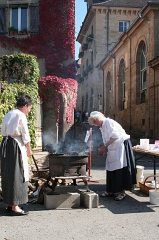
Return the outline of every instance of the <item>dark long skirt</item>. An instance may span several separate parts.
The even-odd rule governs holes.
[[[1,167],[2,187],[2,192],[3,202],[4,202],[9,205],[16,205],[26,203],[28,200],[27,187],[28,189],[28,182],[24,182],[24,173],[22,161],[21,152],[17,142],[12,138],[8,136],[7,142],[5,136],[2,141],[0,155],[1,153]]]
[[[136,182],[136,174],[134,157],[132,149],[132,147],[130,139],[124,141],[126,156],[127,162],[127,166],[121,169],[116,170],[112,171],[107,171],[107,180],[106,191],[109,192],[116,193],[120,192],[124,190],[130,190]]]

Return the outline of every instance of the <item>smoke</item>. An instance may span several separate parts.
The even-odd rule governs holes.
[[[74,137],[72,134],[66,134],[65,139],[64,141],[58,139],[58,144],[57,141],[57,135],[55,134],[50,130],[43,133],[43,149],[51,153],[71,153],[73,152],[90,154],[90,151],[96,152],[97,150],[103,143],[101,135],[101,133],[98,127],[93,127],[92,130],[92,139],[89,138],[87,142],[85,142],[85,138],[87,130],[86,129],[82,131]]]
[[[43,132],[43,146],[44,150],[48,151],[49,152],[55,152],[57,148],[57,143],[56,134],[53,134],[53,132],[51,130],[49,131],[50,130]]]

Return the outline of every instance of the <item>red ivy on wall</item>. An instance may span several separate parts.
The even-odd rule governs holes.
[[[26,38],[18,38],[14,37],[0,36],[0,43],[2,47],[7,48],[12,48],[12,47],[20,49],[22,52],[31,54],[35,55],[39,58],[44,58],[45,62],[46,70],[47,70],[46,75],[56,75],[65,78],[70,77],[74,78],[75,76],[74,53],[75,55],[75,12],[74,14],[75,6],[75,0],[39,0],[39,20],[40,18],[39,27],[39,32],[36,34],[32,34]],[[65,62],[68,60],[69,64]]]
[[[58,96],[59,93],[65,93],[67,97],[67,104],[66,119],[67,123],[71,123],[72,121],[72,110],[76,108],[77,90],[77,81],[74,80],[70,78],[65,79],[55,76],[46,76],[48,77],[44,77],[40,78],[39,83],[38,81],[39,87],[39,92],[40,96],[43,101],[44,107],[47,110],[54,110],[55,112],[57,123],[59,120],[59,116],[60,102]]]
[[[75,0],[39,0],[39,32],[35,34],[31,34],[26,38],[20,38],[4,36],[0,36],[0,45],[4,48],[9,49],[16,48],[25,53],[28,53],[36,56],[39,58],[45,58],[46,75],[49,77],[44,77],[39,80],[39,92],[44,104],[46,111],[48,108],[48,102],[56,103],[50,106],[53,110],[56,109],[56,117],[58,122],[59,113],[59,105],[58,92],[64,92],[68,97],[68,93],[72,94],[72,103],[71,100],[68,104],[67,115],[67,122],[69,123],[72,118],[72,109],[76,107],[77,89],[77,82],[71,78],[75,78],[75,66],[74,62],[75,48]]]

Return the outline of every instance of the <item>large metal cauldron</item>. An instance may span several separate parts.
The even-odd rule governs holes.
[[[61,154],[50,154],[48,155],[49,159],[49,171],[50,177],[57,177],[62,176],[66,177],[73,176],[85,176],[86,174],[87,167],[88,161],[88,155],[80,156],[79,154],[78,156]]]

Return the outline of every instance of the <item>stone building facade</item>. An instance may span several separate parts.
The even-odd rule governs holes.
[[[111,117],[116,118],[116,111],[114,108],[117,96],[115,94],[113,98],[105,95],[105,72],[103,71],[103,67],[98,67],[102,59],[109,55],[111,51],[118,42],[123,33],[127,31],[131,25],[135,22],[141,9],[145,6],[147,2],[146,0],[130,1],[122,0],[124,1],[113,0],[115,1],[97,1],[85,0],[87,3],[88,10],[83,23],[80,31],[78,35],[77,40],[81,45],[81,49],[79,55],[81,59],[81,70],[80,77],[78,76],[79,87],[78,92],[77,109],[82,111],[86,110],[90,112],[93,110],[97,110],[108,114],[111,108],[115,113],[111,113]],[[111,63],[109,67],[113,72],[113,74],[107,76],[111,81],[116,75],[116,69],[115,67],[116,61],[113,57],[109,57]],[[107,83],[107,89],[109,89],[109,93],[112,97],[110,86],[111,88],[110,83]],[[126,45],[127,49],[127,54],[129,57],[129,45]],[[91,41],[87,41],[89,36],[93,36]],[[124,120],[127,125],[128,120]],[[115,89],[117,86],[117,82],[114,87]],[[126,106],[127,102],[122,103]]]
[[[104,104],[104,114],[107,116],[117,120],[124,128],[145,135],[146,133],[148,138],[159,139],[159,81],[158,77],[159,73],[159,43],[158,39],[159,29],[159,3],[155,2],[148,2],[142,9],[139,14],[139,15],[129,29],[121,35],[119,40],[106,57],[99,63],[98,68],[103,70],[103,74]]]

